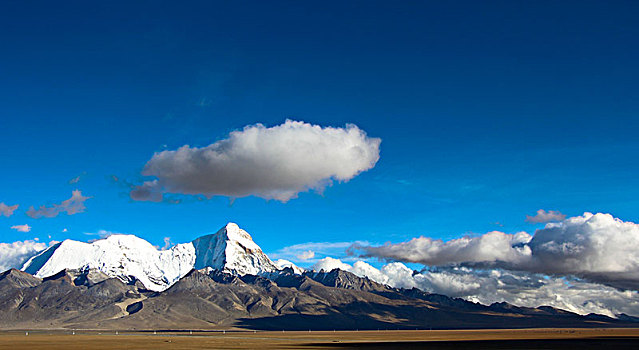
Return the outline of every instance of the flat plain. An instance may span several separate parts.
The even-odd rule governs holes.
[[[97,331],[75,331],[74,335],[71,330],[5,331],[0,332],[0,350],[5,349],[15,350],[22,349],[168,349],[337,349],[341,348],[364,349],[389,349],[393,348],[412,349],[540,349],[559,349],[578,348],[579,350],[608,348],[623,349],[639,349],[639,329],[618,328],[614,329],[605,329],[530,329],[508,330],[426,330],[404,331],[320,331],[304,332],[294,331],[277,332],[231,331],[155,332]]]

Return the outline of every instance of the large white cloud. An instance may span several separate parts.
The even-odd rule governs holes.
[[[527,262],[531,255],[531,250],[526,244],[531,240],[531,236],[524,232],[509,234],[497,231],[493,231],[477,237],[465,237],[446,241],[424,237],[415,238],[409,241],[395,244],[388,243],[382,246],[366,246],[359,244],[354,244],[348,250],[352,252],[359,252],[361,257],[377,257],[382,259],[418,263],[426,265],[441,265],[465,263],[483,263],[487,264],[500,262],[519,263]]]
[[[556,274],[570,274],[617,286],[637,289],[639,285],[639,225],[632,222],[625,222],[608,214],[596,214],[586,213],[582,216],[573,217],[558,223],[547,224],[544,228],[536,231],[534,236],[528,245],[532,251],[534,257],[528,270]]]
[[[80,190],[73,190],[71,198],[63,201],[59,204],[54,204],[49,207],[42,205],[36,210],[32,205],[26,213],[29,217],[36,218],[46,217],[48,218],[55,217],[62,213],[66,212],[68,216],[83,212],[86,208],[84,202],[91,197],[83,196]]]
[[[474,269],[462,267],[439,269],[429,271],[417,272],[398,262],[390,263],[378,269],[363,261],[355,262],[352,266],[337,259],[328,257],[318,262],[314,267],[315,270],[337,268],[367,277],[377,282],[400,288],[418,288],[424,291],[462,298],[487,305],[504,301],[518,306],[537,307],[547,305],[581,314],[598,313],[613,317],[619,314],[639,315],[639,293],[635,291],[621,291],[615,288],[576,279],[556,278],[534,273],[506,271],[499,269]]]
[[[379,158],[380,139],[368,137],[364,131],[351,123],[344,128],[322,127],[303,122],[288,120],[283,124],[271,128],[260,124],[246,126],[242,130],[231,132],[227,138],[201,148],[185,145],[176,150],[155,153],[144,167],[143,175],[157,177],[157,182],[150,181],[134,189],[131,198],[139,200],[158,200],[156,193],[175,193],[211,196],[220,195],[236,198],[254,195],[266,199],[273,199],[285,202],[308,190],[321,191],[334,180],[342,182],[348,181],[360,173],[374,167]]]
[[[47,244],[31,240],[26,240],[24,241],[18,241],[11,243],[0,243],[0,272],[2,272],[12,268],[21,268],[23,263],[29,258],[48,247]]]
[[[537,230],[532,237],[526,233],[508,234],[500,232],[491,232],[478,237],[456,239],[445,242],[424,237],[416,238],[406,242],[375,247],[358,245],[351,246],[351,251],[359,254],[364,257],[375,257],[390,261],[414,262],[430,266],[446,266],[450,265],[484,267],[499,267],[504,269],[565,276],[574,276],[620,288],[639,289],[639,225],[632,222],[624,222],[608,214],[599,214],[584,213],[584,215],[566,219],[558,223],[549,223],[542,229]]]

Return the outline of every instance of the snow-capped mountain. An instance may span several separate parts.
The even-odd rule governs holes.
[[[231,273],[242,275],[249,274],[258,275],[262,273],[273,272],[279,269],[252,239],[248,232],[240,228],[234,223],[229,223],[215,234],[200,237],[191,242],[195,250],[195,259],[194,268],[198,270],[204,268],[209,267]]]
[[[162,291],[168,288],[193,269],[210,268],[239,275],[252,274],[256,275],[278,271],[278,266],[270,260],[254,242],[249,234],[233,223],[228,223],[216,233],[200,237],[189,243],[178,244],[170,249],[161,251],[145,240],[132,235],[115,235],[90,243],[66,240],[51,247],[28,260],[23,266],[22,270],[41,278],[52,276],[65,269],[98,270],[111,277],[116,277],[125,282],[136,278],[149,290]]]

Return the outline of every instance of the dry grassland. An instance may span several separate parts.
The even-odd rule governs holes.
[[[501,349],[512,348],[516,349],[551,348],[575,348],[579,350],[590,348],[612,347],[616,350],[626,348],[639,349],[639,329],[527,329],[523,330],[463,330],[399,331],[277,332],[192,332],[156,332],[120,332],[116,335],[114,331],[76,331],[75,336],[68,330],[46,331],[29,331],[28,335],[23,331],[10,331],[0,332],[0,350],[39,349],[151,349],[155,350],[168,349],[308,349],[347,348],[370,349],[396,348],[411,349],[423,348],[432,349],[468,348],[477,349]]]

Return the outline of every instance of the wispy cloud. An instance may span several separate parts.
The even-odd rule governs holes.
[[[552,210],[546,211],[542,209],[539,209],[536,214],[537,215],[532,216],[526,215],[526,221],[532,223],[540,223],[555,222],[564,220],[567,217],[559,211]]]
[[[68,181],[69,184],[76,184],[81,181],[82,178],[87,174],[86,172],[82,172],[81,174],[75,177]]]
[[[3,216],[8,217],[12,216],[14,212],[19,206],[18,204],[9,206],[3,202],[1,203],[0,204],[0,216]]]
[[[84,212],[85,208],[84,202],[91,197],[83,196],[80,190],[73,190],[71,198],[70,198],[58,204],[54,204],[49,207],[42,205],[37,211],[34,207],[30,207],[26,214],[35,219],[45,217],[49,218],[58,216],[61,213],[67,213],[67,215],[72,215]]]
[[[326,256],[332,256],[345,257],[348,261],[353,259],[348,257],[347,258],[346,249],[355,244],[364,245],[368,245],[369,243],[365,241],[351,241],[349,242],[310,242],[293,245],[282,248],[267,255],[273,259],[283,259],[302,264],[306,264],[313,263]]]
[[[89,242],[92,242],[98,239],[102,239],[107,238],[113,235],[123,234],[122,233],[110,231],[108,230],[101,229],[96,232],[84,232],[85,235],[92,236],[97,236],[100,238],[90,240]]]
[[[11,229],[13,229],[19,232],[30,232],[32,227],[27,224],[23,224],[25,225],[17,225],[11,226]]]
[[[315,252],[311,250],[307,250],[302,252],[296,256],[299,260],[307,260],[311,259],[315,257]]]

